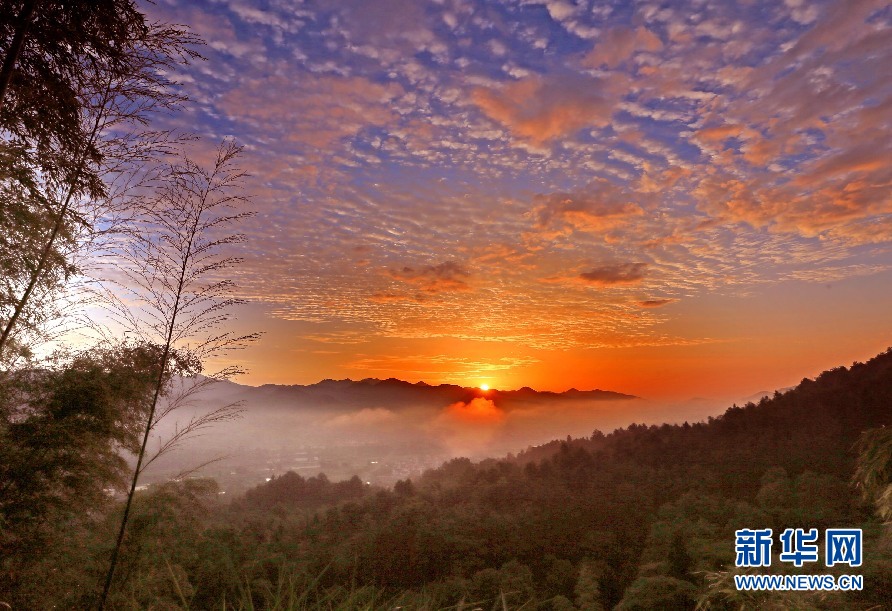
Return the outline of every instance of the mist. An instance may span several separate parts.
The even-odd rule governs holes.
[[[512,391],[486,390],[449,385],[412,384],[393,379],[387,380],[340,381],[328,380],[309,386],[245,386],[229,382],[212,382],[160,422],[151,444],[157,447],[196,416],[235,402],[241,406],[240,417],[207,427],[158,460],[146,473],[146,483],[196,472],[217,479],[227,493],[234,494],[290,470],[309,477],[323,472],[334,481],[358,475],[367,483],[388,486],[401,479],[414,477],[454,457],[467,457],[475,460],[509,455],[559,438],[591,436],[596,429],[606,433],[633,423],[656,424],[701,420],[722,412],[726,406],[709,401],[659,402],[608,391],[540,392],[527,388]],[[194,382],[182,381],[184,389]]]

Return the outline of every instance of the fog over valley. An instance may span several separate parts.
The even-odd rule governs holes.
[[[326,380],[310,385],[267,385],[256,387],[199,378],[204,386],[159,423],[149,447],[157,447],[193,418],[228,405],[238,404],[240,411],[237,418],[219,422],[159,459],[146,472],[145,484],[166,480],[212,461],[194,473],[217,478],[226,494],[238,493],[267,479],[291,470],[308,477],[323,473],[334,481],[357,475],[368,483],[388,486],[403,478],[412,477],[453,457],[467,457],[477,460],[514,454],[529,447],[567,437],[589,437],[596,429],[606,433],[629,424],[695,421],[720,413],[727,405],[696,398],[682,404],[650,401],[644,398],[606,390],[570,390],[563,392],[544,392],[525,387],[516,390],[484,389],[447,384],[410,383],[395,379]],[[178,383],[182,391],[196,382],[185,378]]]

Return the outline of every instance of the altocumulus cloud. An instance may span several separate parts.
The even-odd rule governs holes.
[[[605,264],[579,274],[579,278],[584,281],[591,284],[604,286],[605,285],[628,284],[637,282],[644,278],[647,267],[647,263],[639,262],[629,263]]]
[[[665,306],[678,300],[670,298],[666,298],[664,299],[655,299],[643,300],[636,302],[640,307],[649,308],[655,308]]]
[[[389,273],[392,277],[403,282],[415,285],[425,292],[433,293],[471,290],[465,279],[469,278],[471,274],[463,265],[455,261],[446,261],[442,263],[416,268],[406,266],[399,270]]]
[[[613,76],[611,80],[577,75],[558,74],[545,76],[533,76],[513,82],[496,89],[479,88],[472,93],[472,101],[491,119],[508,128],[515,136],[540,144],[554,139],[568,136],[585,127],[603,127],[609,123],[613,111],[628,83],[628,79],[623,75]]]

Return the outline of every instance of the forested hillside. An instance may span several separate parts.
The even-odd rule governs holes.
[[[503,460],[453,460],[413,482],[401,481],[391,490],[370,488],[357,479],[339,483],[287,473],[226,504],[212,480],[188,480],[156,486],[138,497],[132,531],[122,557],[122,583],[114,604],[144,608],[164,603],[173,608],[434,608],[647,609],[722,608],[876,608],[892,599],[892,543],[869,501],[852,485],[861,431],[892,423],[892,351],[864,363],[830,370],[782,395],[730,410],[720,417],[692,425],[632,426],[603,435],[554,442]],[[728,576],[734,569],[734,531],[742,528],[833,527],[862,527],[865,531],[864,591],[843,593],[747,594],[728,589]],[[70,608],[87,604],[102,563],[102,530],[73,537],[40,564],[67,587],[18,589],[11,600],[31,609],[58,603]],[[814,565],[801,569],[812,573],[833,570]],[[775,563],[774,572],[791,570]]]

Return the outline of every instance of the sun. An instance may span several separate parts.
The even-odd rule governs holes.
[[[489,385],[484,383],[479,386],[480,390],[484,391],[488,391],[490,387],[489,386]]]

